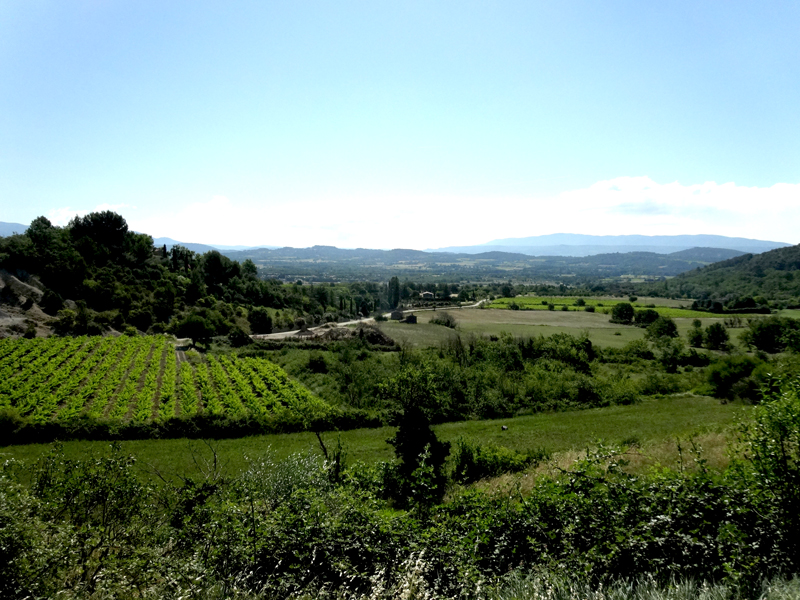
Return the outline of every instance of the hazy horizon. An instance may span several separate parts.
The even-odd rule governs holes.
[[[0,8],[0,112],[0,221],[28,223],[40,214],[63,226],[75,215],[108,208],[124,215],[132,229],[188,242],[234,246],[313,246],[428,249],[563,232],[597,235],[661,235],[706,234],[798,243],[800,215],[800,58],[794,37],[800,26],[800,6],[792,2],[646,5],[627,2],[552,4],[534,2],[403,4],[337,3],[202,5],[183,3],[7,3]]]

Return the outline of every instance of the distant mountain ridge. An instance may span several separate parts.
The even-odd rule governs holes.
[[[27,230],[28,226],[23,224],[6,222],[0,222],[0,237],[6,237],[15,234],[15,233],[20,234],[24,233]]]
[[[211,251],[217,250],[219,249],[210,245],[195,243],[190,243],[178,241],[167,237],[153,238],[154,245],[155,247],[166,246],[169,251],[173,246],[178,245],[182,246],[194,252],[202,254]]]
[[[520,238],[497,239],[483,244],[470,246],[454,246],[430,250],[438,252],[450,252],[471,254],[495,250],[537,256],[572,256],[577,257],[619,252],[653,252],[661,254],[669,254],[694,248],[720,248],[755,254],[792,245],[788,243],[726,236],[700,234],[695,235],[657,236],[633,235],[605,236],[560,233]]]
[[[714,248],[699,248],[681,251],[673,255],[648,252],[605,253],[584,257],[555,256],[541,257],[497,251],[488,246],[486,252],[471,254],[459,254],[444,252],[431,252],[409,249],[380,250],[372,249],[342,249],[331,246],[314,246],[309,248],[295,248],[287,247],[275,249],[258,248],[242,251],[222,251],[223,255],[240,262],[249,259],[255,263],[263,276],[290,281],[300,278],[319,281],[358,280],[382,281],[394,276],[413,279],[423,276],[486,278],[508,277],[511,272],[515,278],[555,281],[567,277],[571,285],[597,278],[631,276],[658,278],[669,277],[706,265],[715,260],[721,260],[743,255],[740,251]]]
[[[452,246],[438,249],[416,250],[341,249],[331,246],[314,246],[306,249],[271,246],[233,246],[183,242],[167,237],[153,238],[156,246],[166,246],[169,251],[176,244],[198,253],[203,253],[215,250],[227,255],[243,252],[248,254],[261,250],[278,252],[271,254],[271,258],[287,258],[303,250],[307,250],[305,259],[333,258],[332,250],[339,252],[336,259],[352,258],[355,251],[363,258],[365,252],[373,252],[372,258],[391,256],[382,253],[391,252],[401,260],[410,260],[409,254],[400,259],[398,253],[449,253],[473,255],[491,253],[548,257],[586,257],[604,254],[629,253],[651,253],[671,255],[675,258],[706,263],[729,259],[743,253],[757,254],[792,245],[787,243],[744,238],[702,234],[696,235],[658,236],[632,235],[605,236],[557,233],[530,237],[497,239],[483,244],[468,246]],[[6,236],[27,231],[27,226],[22,224],[0,222],[0,236]],[[692,253],[685,257],[674,254],[685,251]],[[704,249],[703,257],[697,254],[698,249]],[[714,249],[730,252],[714,253]]]
[[[175,245],[179,245],[198,253],[203,253],[214,250],[221,251],[240,251],[261,248],[268,248],[273,249],[278,247],[270,246],[219,245],[183,242],[167,237],[154,238],[154,246],[162,246],[166,245],[168,250]]]

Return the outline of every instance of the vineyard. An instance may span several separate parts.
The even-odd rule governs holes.
[[[14,426],[42,431],[69,432],[90,423],[94,430],[113,431],[163,432],[168,429],[191,434],[192,429],[211,423],[246,423],[248,431],[301,429],[326,418],[332,410],[326,403],[289,378],[281,368],[263,359],[216,356],[198,357],[190,362],[182,361],[167,337],[106,337],[0,339],[0,411],[5,416],[3,429],[8,430],[9,415],[13,415]],[[176,427],[176,421],[185,425]]]

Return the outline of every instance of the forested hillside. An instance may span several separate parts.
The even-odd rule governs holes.
[[[155,333],[168,332],[197,339],[239,331],[265,333],[275,328],[295,326],[300,319],[316,323],[369,312],[379,308],[386,295],[386,285],[358,284],[335,286],[286,285],[279,281],[261,279],[252,261],[245,259],[239,263],[215,251],[200,255],[180,246],[154,247],[151,236],[130,231],[123,216],[107,211],[74,218],[67,227],[54,226],[44,217],[36,218],[24,234],[0,238],[0,301],[4,306],[22,308],[32,320],[40,307],[40,317],[58,317],[53,326],[58,334],[98,334],[110,328],[122,331],[127,327]]]
[[[654,295],[675,295],[719,302],[726,308],[745,308],[767,303],[777,308],[800,305],[800,276],[797,272],[800,268],[800,245],[772,250],[761,254],[746,254],[681,274],[665,284],[644,284],[638,290],[641,294]]]

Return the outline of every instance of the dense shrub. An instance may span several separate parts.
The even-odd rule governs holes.
[[[690,346],[694,348],[702,348],[704,340],[704,335],[700,320],[695,320],[692,326],[687,333],[687,340]]]
[[[521,471],[549,456],[545,450],[539,449],[528,454],[522,454],[504,447],[491,444],[483,444],[471,442],[460,437],[452,453],[452,478],[459,483],[463,484],[470,483],[486,478],[498,476],[505,473],[515,473]]]
[[[647,326],[646,336],[648,339],[669,338],[678,338],[678,332],[676,324],[670,317],[659,316]]]
[[[753,347],[763,352],[772,353],[777,353],[786,349],[788,343],[795,339],[796,332],[800,331],[800,320],[774,316],[769,318],[753,319],[749,321],[747,330],[742,334],[740,339],[749,347]]]
[[[634,314],[634,323],[637,327],[646,328],[660,317],[659,313],[655,310],[651,309],[645,309],[643,310],[636,310]]]
[[[532,480],[527,488],[492,494],[454,486],[445,503],[428,505],[425,510],[398,511],[381,499],[387,466],[354,465],[339,478],[331,477],[331,463],[309,453],[277,461],[271,452],[252,460],[241,475],[225,475],[210,447],[197,461],[200,468],[145,484],[133,458],[122,454],[118,447],[78,460],[67,459],[58,447],[34,465],[4,463],[0,480],[0,596],[14,600],[30,597],[96,598],[135,597],[283,598],[287,597],[352,598],[470,597],[475,599],[585,597],[706,598],[767,598],[796,595],[797,585],[783,584],[775,578],[798,572],[800,560],[800,380],[771,381],[763,401],[740,431],[741,454],[726,471],[712,472],[698,453],[693,468],[661,468],[642,475],[631,475],[619,450],[599,446],[562,472]],[[498,449],[486,450],[465,442],[462,464],[496,472],[519,466],[519,457]],[[413,485],[431,483],[425,457],[410,476]],[[677,572],[688,580],[675,583]]]
[[[320,351],[311,351],[308,356],[307,366],[308,370],[314,373],[328,373],[328,365],[325,357]]]
[[[611,317],[610,321],[613,323],[626,324],[631,324],[634,317],[634,308],[630,303],[621,302],[613,306],[611,312]]]
[[[723,399],[732,399],[737,396],[750,398],[753,392],[754,385],[749,378],[752,373],[763,362],[756,358],[745,355],[736,355],[719,359],[710,365],[706,370],[707,381],[714,396]]]
[[[457,325],[457,321],[451,313],[447,312],[437,312],[435,316],[431,318],[429,322],[432,324],[441,325],[450,328],[455,328]]]
[[[716,322],[709,325],[703,334],[704,345],[707,349],[716,350],[725,350],[729,348],[730,342],[730,337],[727,330],[722,323]]]

